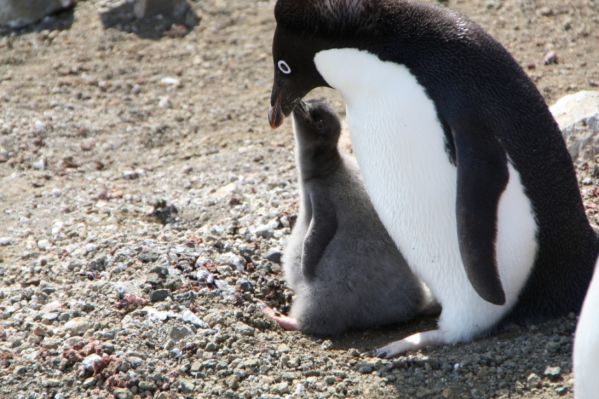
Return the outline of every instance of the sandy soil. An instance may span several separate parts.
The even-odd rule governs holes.
[[[297,205],[291,126],[272,132],[266,119],[272,72],[270,44],[274,27],[271,1],[206,0],[192,3],[201,21],[189,34],[179,28],[157,41],[138,36],[128,26],[104,28],[98,16],[99,1],[80,1],[73,15],[62,15],[33,28],[0,37],[0,237],[8,239],[0,249],[0,397],[160,397],[284,397],[304,390],[307,397],[534,398],[572,397],[571,352],[575,316],[535,327],[512,327],[471,344],[432,349],[384,362],[360,353],[434,323],[432,319],[374,331],[358,332],[330,341],[283,332],[259,314],[257,299],[287,311],[291,293],[283,287],[280,264],[267,254],[282,247]],[[550,103],[569,93],[598,87],[599,78],[599,3],[593,0],[451,0],[445,3],[476,20],[512,52]],[[152,303],[156,310],[181,314],[183,308],[193,310],[209,327],[191,323],[192,333],[178,338],[179,320],[132,323],[149,313],[124,312],[116,305],[129,294],[148,302],[166,287],[171,299]],[[590,218],[597,224],[594,164],[584,164],[578,170]],[[236,289],[232,299],[197,276],[204,269]],[[131,366],[85,370],[82,358],[107,355],[109,364]],[[157,199],[175,205],[179,213],[157,224]],[[170,285],[160,279],[159,263],[174,266],[178,283]],[[319,90],[315,96],[327,95],[340,107],[339,99],[333,91]],[[241,259],[242,267],[221,257],[231,253]],[[553,50],[558,62],[545,66],[544,59]],[[81,332],[68,321],[86,321]],[[241,280],[250,281],[252,288],[245,290]]]

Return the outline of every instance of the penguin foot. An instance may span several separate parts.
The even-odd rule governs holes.
[[[262,312],[267,316],[273,320],[282,328],[287,331],[295,331],[299,330],[299,326],[296,319],[288,316],[278,314],[275,310],[267,306],[262,307]]]
[[[391,358],[403,353],[416,351],[424,347],[442,345],[448,343],[442,330],[432,330],[429,331],[413,334],[401,340],[395,341],[383,347],[373,350],[372,355],[374,356],[387,359]]]

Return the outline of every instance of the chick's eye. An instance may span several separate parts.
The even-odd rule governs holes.
[[[291,69],[287,62],[283,60],[279,60],[277,64],[278,68],[282,73],[287,75],[291,73],[292,70]]]
[[[315,121],[316,125],[317,128],[322,130],[325,126],[325,124],[324,120],[320,119],[319,119]]]

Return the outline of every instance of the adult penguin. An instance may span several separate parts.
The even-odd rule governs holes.
[[[386,358],[427,345],[462,342],[488,331],[509,315],[518,320],[542,319],[579,311],[591,277],[599,243],[586,218],[572,162],[559,130],[540,93],[509,53],[480,27],[458,13],[434,4],[397,0],[278,0],[274,10],[277,23],[273,44],[275,74],[268,120],[273,128],[279,127],[298,101],[315,87],[328,86],[340,92],[346,103],[349,130],[366,187],[378,215],[414,272],[426,283],[443,308],[437,330],[418,333],[374,352]]]

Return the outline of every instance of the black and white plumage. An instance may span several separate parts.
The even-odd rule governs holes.
[[[323,102],[302,102],[293,112],[297,164],[299,175],[300,207],[297,221],[290,237],[283,259],[286,280],[295,293],[291,314],[296,323],[296,328],[306,333],[327,336],[337,335],[350,329],[364,328],[407,321],[425,308],[425,296],[422,285],[412,273],[378,218],[361,181],[355,160],[339,151],[337,147],[341,126],[337,114]]]
[[[378,353],[387,357],[428,344],[464,342],[486,332],[508,317],[518,320],[542,319],[579,311],[590,279],[599,248],[597,238],[586,219],[572,163],[559,130],[538,90],[507,51],[477,25],[461,15],[437,5],[406,0],[278,0],[275,10],[277,25],[272,47],[275,71],[269,118],[272,127],[280,126],[298,100],[315,87],[328,86],[340,92],[346,102],[349,130],[364,182],[377,213],[414,272],[428,285],[443,308],[438,330],[418,334],[381,349]],[[282,60],[287,67],[283,73],[278,66]]]

